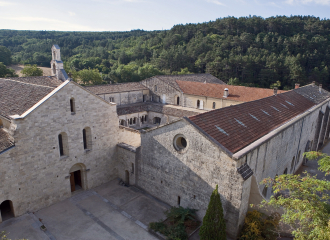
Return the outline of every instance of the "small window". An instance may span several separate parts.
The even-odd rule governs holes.
[[[157,92],[157,85],[154,86],[154,91]]]
[[[133,124],[136,124],[136,119],[138,118],[134,117],[133,120]]]
[[[132,169],[131,173],[134,174],[134,163],[131,164],[132,166],[131,165]]]
[[[214,109],[216,109],[216,103],[214,101],[212,107]]]
[[[161,118],[157,117],[156,116],[153,120],[154,124],[160,124],[161,122]]]
[[[70,101],[70,107],[71,113],[75,113],[75,102],[74,98],[71,98]]]
[[[131,119],[130,117],[129,124],[132,125],[133,121],[132,117]]]
[[[179,207],[180,206],[181,200],[180,196],[178,196],[178,201],[177,199],[178,202]]]
[[[295,157],[293,157],[291,165],[291,173],[293,173],[293,170],[295,161]]]
[[[200,100],[197,100],[197,108],[200,108]]]
[[[109,97],[109,101],[111,102],[115,102],[114,99],[114,97]]]
[[[177,105],[180,105],[180,97],[177,97],[176,102]]]
[[[175,149],[180,152],[184,152],[185,148],[186,150],[188,145],[187,140],[184,135],[180,134],[174,137],[173,144]]]
[[[119,121],[120,125],[124,126],[125,125],[125,121],[123,120],[121,120]]]
[[[143,95],[143,102],[146,102],[147,100],[147,95]]]
[[[60,156],[69,156],[68,142],[68,138],[66,133],[63,132],[59,134],[58,137],[59,150]]]
[[[83,129],[83,142],[84,150],[91,150],[92,148],[92,142],[91,129],[88,127],[87,127]]]

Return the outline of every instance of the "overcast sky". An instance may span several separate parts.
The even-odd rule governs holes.
[[[51,30],[74,31],[127,31],[134,29],[154,30],[169,29],[174,25],[179,24],[207,22],[221,17],[234,16],[236,17],[254,15],[261,16],[265,18],[278,15],[313,15],[322,18],[330,18],[330,0],[275,0],[271,1],[265,0],[58,0],[54,1],[46,0],[0,0],[0,29],[33,30]]]

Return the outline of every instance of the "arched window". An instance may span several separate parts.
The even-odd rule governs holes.
[[[197,100],[197,108],[200,108],[200,100]]]
[[[92,140],[91,129],[88,127],[87,127],[83,129],[83,145],[85,150],[91,150],[92,148]]]
[[[71,98],[70,101],[70,109],[72,114],[76,113],[75,112],[75,102],[74,98]]]
[[[123,125],[124,127],[124,120],[121,119],[120,121],[120,125]]]
[[[129,122],[131,126],[133,121],[131,117],[129,121]]]
[[[214,110],[216,107],[216,103],[214,101],[212,107]]]
[[[157,85],[154,86],[154,91],[157,92]]]
[[[133,120],[133,124],[136,124],[136,117],[134,117]]]
[[[63,132],[59,134],[58,137],[59,148],[60,156],[69,156],[68,139],[67,134]]]

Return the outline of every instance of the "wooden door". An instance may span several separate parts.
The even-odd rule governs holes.
[[[75,184],[74,173],[72,173],[74,172],[70,173],[70,178],[71,192],[74,192],[75,190]]]
[[[75,184],[80,186],[81,187],[82,187],[81,180],[81,171],[79,170],[77,171],[75,171],[74,174],[74,178]]]

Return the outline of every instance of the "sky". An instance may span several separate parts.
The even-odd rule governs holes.
[[[260,16],[265,18],[278,15],[311,15],[322,18],[330,18],[330,0],[218,0],[102,0],[58,0],[54,1],[46,0],[0,0],[0,29],[31,30],[81,31],[129,31],[133,29],[156,30],[169,29],[178,24],[195,23],[199,23],[213,21],[219,18],[230,16],[239,17],[253,15]]]

